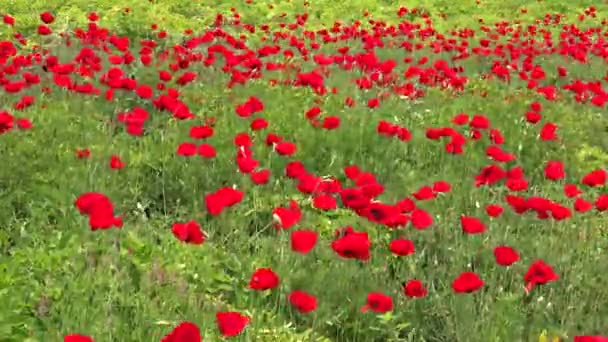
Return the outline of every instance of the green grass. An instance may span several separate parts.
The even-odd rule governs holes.
[[[561,195],[564,182],[577,183],[588,171],[608,165],[608,118],[603,109],[574,101],[569,93],[557,101],[544,100],[516,79],[511,84],[478,78],[491,69],[491,59],[462,60],[470,81],[461,95],[428,88],[425,96],[412,102],[392,95],[373,111],[364,105],[379,89],[363,92],[350,81],[362,75],[333,67],[326,85],[339,88],[338,95],[315,96],[310,89],[267,85],[269,79],[289,76],[283,72],[268,72],[244,86],[225,87],[231,76],[216,66],[206,68],[197,63],[188,69],[200,74],[196,81],[180,88],[182,99],[196,115],[216,118],[215,135],[208,140],[218,151],[214,160],[176,156],[177,145],[187,140],[192,121],[178,121],[132,94],[117,92],[113,103],[101,97],[77,95],[54,87],[49,95],[34,87],[24,92],[37,98],[35,104],[22,112],[12,109],[19,95],[1,94],[0,109],[31,120],[35,127],[27,131],[16,130],[0,135],[0,308],[0,341],[59,341],[68,333],[83,333],[101,341],[158,341],[183,319],[197,323],[206,342],[221,339],[214,319],[217,311],[240,311],[252,317],[252,322],[235,341],[533,341],[546,330],[550,337],[608,333],[608,290],[607,212],[575,213],[568,221],[538,220],[533,214],[517,215],[505,204],[505,214],[492,220],[483,212],[485,204],[501,202],[508,191],[504,186],[474,187],[474,177],[489,161],[485,154],[488,139],[467,144],[465,155],[446,155],[442,143],[425,139],[425,128],[448,126],[456,113],[483,114],[506,136],[503,148],[519,157],[508,166],[523,166],[531,187],[525,195],[547,197],[571,207],[572,201]],[[131,38],[133,55],[138,55],[140,38],[153,38],[152,22],[170,33],[159,50],[183,41],[182,30],[204,31],[219,11],[228,15],[230,6],[236,6],[244,22],[276,24],[307,10],[302,1],[285,1],[268,10],[268,1],[241,2],[127,1],[119,6],[107,1],[31,2],[0,0],[0,8],[16,18],[15,29],[1,26],[0,39],[7,39],[15,31],[33,34],[22,54],[41,44],[67,62],[80,50],[77,41],[69,49],[57,38],[42,39],[34,35],[41,11],[50,10],[57,16],[54,31],[84,27],[88,11],[95,10],[102,16],[99,25]],[[446,180],[453,186],[451,192],[419,206],[434,215],[434,225],[426,230],[391,230],[367,221],[346,209],[323,213],[283,175],[286,163],[298,159],[315,175],[337,177],[347,187],[353,184],[343,176],[343,167],[354,164],[376,176],[386,189],[379,199],[390,204],[435,181]],[[568,23],[595,1],[576,1],[565,5],[555,1],[428,1],[408,2],[408,8],[420,7],[431,13],[436,29],[444,33],[455,25],[479,29],[478,16],[487,22],[518,19],[529,24],[546,13],[565,12]],[[254,94],[262,100],[269,129],[254,133],[253,156],[272,174],[268,185],[256,186],[236,169],[234,134],[249,131],[249,121],[235,115],[235,107]],[[387,1],[311,1],[309,27],[316,29],[340,21],[364,20],[362,12],[369,9],[374,18],[396,23],[398,7]],[[272,209],[288,205],[290,198],[299,201],[304,216],[296,228],[319,231],[319,244],[305,257],[290,250],[289,231],[274,230]],[[93,191],[107,194],[124,220],[123,228],[92,232],[73,204],[80,194]],[[338,258],[329,246],[335,229],[347,226],[370,233],[373,257],[366,263]],[[555,67],[565,62],[553,53],[535,60],[547,70],[549,82],[559,85],[578,77],[587,80],[604,77],[605,66],[598,58],[586,64],[568,63],[569,79],[555,79]],[[205,211],[204,195],[233,184],[246,193],[244,201],[215,217]],[[539,287],[529,296],[525,295],[523,277],[531,261],[545,259],[560,276],[559,281]],[[558,124],[559,142],[542,142],[537,138],[539,127],[522,123],[522,117],[534,100],[542,103],[544,120]],[[114,118],[137,105],[151,112],[144,137],[128,136]],[[196,220],[209,237],[202,246],[183,244],[171,234],[172,223]],[[260,267],[271,267],[281,278],[280,288],[261,293],[246,288],[252,273]],[[342,126],[335,131],[312,128],[303,118],[317,99],[325,114],[340,116]],[[487,285],[475,294],[454,294],[450,283],[462,272],[474,269]],[[287,294],[297,288],[317,295],[320,307],[314,312],[303,316],[288,305]],[[368,292],[379,291],[392,296],[396,307],[390,314],[360,313]],[[266,132],[275,132],[298,145],[293,158],[279,156],[263,144]],[[374,131],[379,120],[387,120],[411,129],[413,137],[409,143],[380,136]],[[495,264],[492,249],[501,243],[516,247],[523,259],[508,269]],[[410,54],[389,46],[376,50],[381,59],[430,56],[432,62],[448,55],[433,55],[428,47]],[[459,219],[462,214],[479,217],[489,226],[486,233],[469,236],[461,233]],[[428,297],[413,300],[402,295],[401,282],[415,278],[423,280],[429,289]],[[543,168],[548,160],[562,160],[566,166],[567,180],[552,183],[544,179]],[[392,256],[387,243],[400,236],[414,240],[416,253],[406,257]],[[158,70],[135,64],[125,68],[142,83],[155,84]],[[114,153],[126,161],[126,168],[112,171],[107,164]],[[596,25],[608,10],[606,4],[596,4],[599,20],[582,22],[582,27]],[[361,52],[361,41],[321,47],[328,54],[343,44]],[[75,159],[74,150],[88,147],[92,153],[88,160]],[[606,186],[584,192],[589,201],[606,192]],[[249,36],[252,47],[264,44],[259,31]],[[305,72],[313,69],[313,62],[295,58]],[[358,105],[349,109],[342,104],[349,95]],[[31,68],[44,76],[39,65]],[[234,27],[225,30],[238,35]],[[517,12],[527,6],[527,14]]]

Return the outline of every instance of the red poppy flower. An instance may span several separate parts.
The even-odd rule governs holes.
[[[94,342],[94,340],[90,337],[85,335],[75,334],[65,335],[63,341],[66,342]]]
[[[414,244],[411,240],[403,239],[395,239],[390,242],[389,247],[391,251],[394,255],[401,256],[406,256],[414,253],[415,252],[415,248]]]
[[[546,165],[544,170],[546,178],[552,180],[557,180],[565,178],[565,173],[563,164],[559,161],[549,161]]]
[[[175,237],[184,242],[195,244],[202,244],[205,240],[206,236],[202,231],[199,225],[194,221],[190,221],[186,223],[177,223],[173,224],[172,231]]]
[[[382,293],[373,292],[368,294],[366,303],[361,309],[362,312],[367,312],[365,311],[371,310],[377,313],[385,313],[393,310],[393,302],[392,297],[386,295]]]
[[[195,155],[197,151],[197,147],[196,144],[192,143],[181,143],[178,147],[176,153],[181,156],[185,156],[187,157]]]
[[[189,322],[182,322],[177,326],[168,334],[161,339],[160,342],[200,342],[201,340],[200,330],[199,330],[198,326],[193,323]]]
[[[278,154],[288,156],[293,155],[296,151],[296,146],[294,143],[288,142],[280,142],[275,145],[275,150],[276,150]]]
[[[527,283],[525,288],[527,292],[531,291],[536,285],[542,285],[558,280],[559,276],[555,273],[551,266],[547,264],[542,260],[535,260],[530,266],[524,277],[524,281]]]
[[[317,307],[317,301],[316,297],[307,293],[303,291],[296,291],[291,292],[288,297],[288,300],[292,306],[296,308],[299,312],[304,313],[308,313],[314,311]]]
[[[216,315],[216,322],[221,334],[225,337],[231,337],[239,335],[251,321],[251,318],[238,312],[217,312]]]
[[[484,282],[481,279],[476,273],[472,272],[463,272],[453,281],[452,286],[453,290],[457,293],[471,293],[476,291],[480,289],[484,286]]]
[[[318,209],[327,211],[336,209],[337,207],[337,203],[336,199],[332,196],[327,194],[321,194],[314,197],[313,198],[313,206]]]
[[[115,170],[121,169],[125,167],[125,163],[119,157],[115,155],[112,155],[110,159],[110,168],[113,169],[117,169]]]
[[[497,246],[493,251],[495,258],[497,264],[503,266],[509,266],[518,261],[519,259],[519,255],[516,250],[508,246]]]
[[[403,285],[403,290],[404,294],[408,297],[415,298],[419,298],[427,296],[428,292],[427,288],[424,285],[422,281],[415,279],[413,279],[404,284]]]
[[[366,232],[359,232],[351,231],[331,243],[332,249],[339,255],[344,258],[350,258],[362,260],[368,260],[370,257],[371,242]]]
[[[601,336],[597,335],[593,336],[588,335],[590,336],[575,336],[573,340],[573,342],[608,342],[608,336]]]
[[[273,210],[273,218],[276,222],[274,223],[276,229],[288,229],[295,225],[301,220],[302,214],[300,209],[296,201],[292,200],[291,199],[289,208],[281,207],[277,208]]]
[[[293,251],[300,253],[305,254],[309,252],[313,249],[317,242],[318,238],[318,233],[313,231],[305,230],[297,230],[291,232],[291,247]]]
[[[462,229],[465,233],[471,234],[475,234],[484,232],[486,229],[485,225],[477,218],[473,217],[465,216],[461,216],[460,220]]]
[[[257,185],[267,184],[269,180],[270,174],[270,170],[266,169],[258,171],[254,171],[250,173],[250,177],[253,183]]]
[[[224,209],[240,203],[244,197],[244,192],[238,190],[231,187],[223,187],[215,192],[205,196],[205,205],[208,212],[213,215],[219,215]]]
[[[55,19],[55,17],[50,12],[46,11],[40,14],[40,20],[46,24],[51,24]]]
[[[255,271],[251,277],[248,287],[253,290],[262,291],[276,288],[279,284],[280,280],[276,273],[270,268],[260,268]]]

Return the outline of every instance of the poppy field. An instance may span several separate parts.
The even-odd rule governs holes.
[[[577,341],[608,341],[608,5],[600,1],[406,1],[354,0],[345,4],[325,0],[257,1],[125,1],[120,6],[108,1],[25,2],[0,1],[0,341],[324,341]]]

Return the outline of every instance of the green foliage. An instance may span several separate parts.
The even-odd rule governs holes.
[[[239,339],[246,341],[513,341],[542,337],[606,332],[608,311],[606,235],[608,228],[604,218],[579,217],[549,225],[507,212],[502,220],[489,222],[491,232],[481,237],[462,237],[456,224],[462,213],[483,216],[480,205],[501,200],[502,191],[479,191],[471,187],[472,178],[487,161],[482,146],[476,146],[460,159],[448,158],[439,145],[428,143],[422,128],[445,125],[456,112],[483,113],[508,136],[504,149],[517,152],[531,180],[542,181],[542,164],[557,158],[566,163],[570,182],[578,180],[584,172],[608,165],[607,115],[568,99],[555,103],[543,101],[548,118],[558,124],[564,144],[541,147],[536,130],[524,128],[520,117],[537,97],[512,85],[474,79],[488,66],[470,62],[466,67],[472,80],[463,96],[432,90],[419,102],[390,98],[375,112],[360,105],[348,111],[337,98],[325,97],[324,111],[341,116],[344,127],[336,134],[301,125],[302,112],[314,105],[310,91],[269,87],[265,79],[242,88],[225,89],[226,75],[220,70],[195,67],[203,79],[185,87],[181,93],[194,111],[218,119],[213,142],[219,158],[185,160],[175,155],[175,148],[185,138],[191,123],[179,122],[155,112],[147,127],[150,133],[137,140],[127,136],[112,120],[117,113],[139,105],[151,109],[150,104],[124,95],[114,102],[72,95],[61,91],[38,96],[36,104],[25,112],[36,128],[0,136],[0,225],[0,341],[59,341],[64,334],[77,332],[94,336],[96,341],[155,341],[184,319],[200,324],[205,341],[219,339],[214,313],[221,310],[238,310],[253,316],[253,323]],[[294,198],[309,204],[291,185],[279,179],[287,160],[271,155],[265,147],[256,145],[254,153],[272,173],[271,184],[257,188],[235,171],[233,133],[248,130],[248,124],[234,115],[235,103],[251,95],[260,96],[266,107],[264,114],[274,130],[298,142],[297,156],[318,175],[342,175],[342,167],[353,163],[380,176],[387,190],[382,199],[390,202],[436,180],[447,180],[454,186],[451,194],[436,200],[437,225],[425,232],[402,232],[420,247],[412,257],[394,259],[384,247],[401,232],[382,230],[344,210],[324,214],[306,205],[302,225],[321,232],[321,244],[308,256],[295,255],[289,248],[289,232],[277,232],[272,226],[272,210]],[[216,0],[203,2],[174,0],[152,2],[133,0],[121,2],[77,0],[62,2],[0,0],[0,8],[17,17],[16,32],[34,32],[39,20],[36,14],[47,9],[57,14],[56,27],[67,30],[86,25],[86,13],[96,10],[101,16],[100,24],[134,40],[152,36],[151,22],[170,33],[168,45],[183,38],[179,33],[188,28],[198,31],[208,28],[219,11],[228,16],[234,3]],[[417,7],[430,12],[438,30],[477,25],[478,16],[490,23],[515,16],[523,6],[529,13],[517,17],[526,21],[555,11],[577,13],[595,1],[558,2],[500,1],[419,1],[407,1],[409,8]],[[301,1],[280,1],[270,10],[267,1],[255,1],[250,5],[237,4],[244,22],[260,23],[293,20],[293,15],[309,11],[311,28],[363,19],[362,12],[369,9],[372,18],[397,22],[397,6],[390,1],[353,0],[346,2],[316,0],[308,10]],[[122,229],[91,232],[72,204],[77,195],[94,190],[109,195],[126,218]],[[376,253],[368,265],[336,259],[327,243],[336,228],[348,225],[370,232]],[[552,261],[562,280],[538,291],[535,301],[525,303],[522,288],[524,267],[537,257]],[[203,198],[222,184],[248,190],[246,198],[238,207],[211,219],[205,212]],[[459,297],[452,294],[449,282],[472,263],[483,270],[489,288],[475,295]],[[279,290],[269,294],[253,293],[245,287],[254,268],[271,266],[283,277]],[[171,234],[171,224],[192,219],[198,220],[210,237],[202,247],[179,243]],[[396,298],[396,312],[380,316],[359,313],[367,292],[381,290]],[[287,305],[286,292],[301,287],[319,296],[320,308],[309,316],[300,315]],[[388,141],[375,133],[370,123],[384,118],[414,129],[412,142]],[[522,262],[505,271],[494,264],[491,247],[501,244],[513,245],[522,251]],[[401,281],[416,277],[429,282],[429,297],[419,301],[406,300],[401,291]],[[604,65],[579,65],[569,69],[575,75],[604,73]],[[372,96],[345,85],[339,89],[362,105]],[[111,154],[119,154],[128,165],[120,171],[109,171],[108,161]],[[562,192],[561,182],[533,189],[541,197]],[[134,66],[133,73],[143,80],[156,80],[155,72]],[[74,149],[87,147],[93,152],[89,160],[75,160]],[[336,71],[330,81],[342,86],[349,78],[348,73]],[[0,109],[10,109],[16,98],[0,97]],[[385,58],[404,59],[404,52],[384,50]],[[75,51],[54,45],[54,52],[72,56]],[[561,61],[548,58],[541,63],[549,69]],[[13,32],[3,27],[0,39]],[[599,13],[606,13],[606,5],[597,5]],[[418,51],[412,56],[418,58],[429,51]],[[32,38],[28,49],[41,41]],[[436,16],[446,12],[447,20]],[[284,11],[291,17],[279,18]]]

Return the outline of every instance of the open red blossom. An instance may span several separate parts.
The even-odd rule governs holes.
[[[297,190],[305,194],[309,194],[318,193],[319,184],[321,181],[323,179],[312,174],[304,173],[298,176]]]
[[[469,120],[469,116],[465,113],[460,113],[458,114],[452,118],[452,123],[456,124],[457,125],[465,125]]]
[[[0,111],[0,134],[6,133],[7,132],[13,129],[14,123],[14,119],[13,115],[9,114],[10,113],[4,111]]]
[[[142,85],[137,88],[136,89],[136,93],[140,98],[144,99],[148,99],[152,97],[153,95],[153,90],[150,86],[146,85]]]
[[[377,98],[371,98],[373,99],[369,99],[367,103],[368,108],[372,109],[375,108],[379,107],[380,103],[380,100]]]
[[[189,157],[190,156],[194,156],[197,152],[197,148],[196,144],[187,142],[185,143],[181,143],[178,147],[176,153],[181,156]]]
[[[185,223],[173,223],[172,231],[175,237],[184,242],[194,244],[202,244],[205,240],[205,235],[202,231],[199,225],[194,221],[190,221]]]
[[[313,249],[317,242],[318,238],[318,233],[308,230],[296,230],[291,232],[291,247],[293,251],[300,253],[305,254],[309,252]]]
[[[409,282],[403,284],[403,290],[404,294],[408,297],[415,298],[419,298],[427,296],[428,292],[427,288],[424,285],[422,281],[415,279],[411,280],[407,281]]]
[[[557,136],[556,132],[558,128],[554,123],[549,122],[544,125],[541,129],[539,136],[541,140],[548,141],[556,140]]]
[[[205,202],[206,208],[209,213],[213,215],[219,215],[224,209],[232,206],[237,204],[241,202],[244,196],[244,192],[238,190],[231,187],[223,187],[215,192],[205,196]]]
[[[590,172],[583,177],[581,181],[581,183],[590,187],[598,187],[603,186],[605,185],[608,178],[608,173],[606,170],[602,169],[598,169]]]
[[[311,120],[317,117],[321,112],[321,111],[320,107],[316,106],[311,108],[305,113],[306,118],[309,120]]]
[[[542,260],[535,260],[530,266],[524,277],[524,280],[526,283],[525,291],[529,292],[537,285],[542,285],[558,280],[559,276],[555,273],[551,266],[547,264]]]
[[[432,199],[436,197],[436,195],[432,188],[429,186],[424,186],[420,188],[419,188],[417,192],[412,194],[413,197],[420,201]]]
[[[336,209],[337,207],[337,203],[336,199],[332,196],[328,194],[322,194],[315,196],[313,199],[313,206],[318,209],[327,211]]]
[[[126,164],[121,160],[121,158],[115,155],[112,155],[110,159],[110,168],[116,170],[124,168]]]
[[[51,28],[45,25],[39,25],[37,31],[38,34],[43,36],[50,35],[52,32]]]
[[[90,12],[87,16],[87,17],[90,21],[94,21],[93,22],[98,20],[99,19],[99,15],[98,14],[94,12]]]
[[[569,218],[573,215],[570,209],[558,203],[552,203],[550,207],[551,217],[556,220],[564,220]]]
[[[280,136],[279,136],[273,133],[268,133],[265,140],[265,144],[268,146],[274,146],[274,144],[276,144],[282,141],[284,137]]]
[[[498,265],[505,266],[509,266],[518,261],[519,259],[519,255],[516,250],[511,247],[507,246],[499,246],[494,248],[493,252],[495,257],[495,260]]]
[[[390,242],[389,247],[389,248],[394,255],[401,256],[406,256],[414,253],[415,251],[415,246],[412,240],[402,239],[395,239]]]
[[[346,227],[351,229],[350,231],[346,231],[343,236],[333,241],[331,244],[332,249],[339,255],[344,258],[349,258],[363,260],[368,260],[370,257],[371,242],[366,232],[360,232],[352,231],[352,227]]]
[[[573,207],[577,212],[582,213],[586,212],[593,209],[593,203],[587,201],[580,197],[576,197]]]
[[[600,195],[599,195],[595,203],[595,206],[597,210],[601,212],[606,211],[608,210],[608,194],[602,194]]]
[[[264,170],[254,171],[250,173],[250,177],[253,183],[257,185],[260,185],[267,184],[269,180],[270,174],[270,170],[266,169],[262,169]]]
[[[569,198],[575,197],[583,193],[582,192],[582,191],[578,189],[578,187],[574,184],[565,184],[563,188],[565,196]]]
[[[89,225],[91,230],[106,229],[113,227],[122,227],[122,217],[114,217],[114,208],[112,203],[108,197],[100,193],[91,192],[89,193],[85,193],[79,196],[74,203],[80,213],[89,216]]]
[[[537,112],[541,112],[542,110],[542,105],[538,102],[534,102],[530,104],[530,108],[535,111]]]
[[[243,157],[239,154],[236,159],[236,162],[240,172],[247,174],[251,173],[254,169],[258,167],[259,163],[259,161],[251,157],[246,157],[248,156]]]
[[[446,193],[451,191],[451,185],[446,181],[438,181],[434,183],[432,187],[433,191],[437,193]]]
[[[460,220],[461,222],[461,227],[464,232],[468,234],[475,234],[484,232],[486,230],[486,226],[478,218],[466,216],[461,216]]]
[[[317,307],[317,299],[316,297],[305,292],[296,290],[291,292],[288,297],[288,299],[291,305],[296,308],[299,312],[304,313],[308,313],[314,311]]]
[[[94,342],[93,338],[90,337],[85,335],[77,334],[72,334],[64,336],[63,341],[66,342]]]
[[[500,130],[496,129],[491,129],[489,133],[489,136],[491,140],[494,144],[499,145],[504,144],[505,140],[505,139]]]
[[[564,165],[559,161],[548,161],[546,165],[544,170],[546,178],[552,180],[557,180],[565,178],[565,176]]]
[[[501,215],[503,213],[504,209],[499,205],[494,204],[490,204],[485,207],[487,215],[493,217],[497,217]]]
[[[293,155],[296,151],[296,146],[294,143],[288,142],[280,142],[275,145],[275,149],[277,153],[281,155],[288,156]]]
[[[585,336],[575,336],[573,340],[573,342],[608,342],[608,336],[602,336],[598,335],[590,336],[592,335],[589,335]]]
[[[195,80],[197,76],[196,72],[188,71],[186,72],[185,72],[180,76],[178,78],[176,82],[179,85],[185,85]]]
[[[524,191],[528,189],[529,185],[528,181],[527,180],[522,178],[514,179],[509,178],[505,183],[506,187],[511,191],[517,192],[518,191]]]
[[[371,310],[377,313],[385,313],[393,310],[393,301],[391,297],[382,293],[376,292],[370,292],[367,297],[366,303],[361,309],[362,312],[367,312],[365,311]]]
[[[411,218],[412,226],[416,229],[421,230],[425,229],[429,227],[433,224],[433,219],[431,215],[427,212],[421,209],[414,209],[411,214]]]
[[[161,339],[160,342],[200,342],[201,340],[200,330],[196,324],[189,322],[182,322],[177,326],[168,334]]]
[[[46,24],[52,24],[50,23],[54,22],[55,18],[50,12],[46,11],[40,14],[40,20]]]
[[[539,122],[542,118],[542,116],[540,113],[533,111],[527,111],[525,115],[526,120],[528,123],[535,124]]]
[[[210,159],[215,157],[216,155],[216,151],[214,147],[210,144],[204,143],[198,146],[198,154],[204,158]]]
[[[406,198],[399,200],[396,204],[396,205],[402,213],[411,213],[415,208],[416,210],[416,204],[412,199],[408,198]]]
[[[251,321],[251,318],[238,312],[217,312],[216,315],[216,322],[218,326],[220,333],[225,337],[231,337],[239,335]]]
[[[273,218],[275,221],[274,225],[276,229],[288,229],[297,224],[301,219],[302,215],[301,211],[297,202],[291,199],[289,208],[281,207],[277,208],[273,210]]]
[[[340,125],[340,118],[335,116],[329,116],[325,118],[324,118],[322,126],[325,129],[330,130],[337,129]]]
[[[472,272],[463,272],[453,281],[452,285],[452,289],[457,293],[471,293],[476,291],[480,289],[484,286],[484,282],[481,279],[476,273]]]
[[[4,14],[3,17],[3,22],[6,24],[11,26],[14,25],[15,21],[14,17],[11,16],[7,14]]]
[[[360,209],[364,208],[368,206],[371,200],[371,198],[365,195],[361,189],[357,188],[348,188],[340,190],[340,198],[344,206],[351,209]]]
[[[306,173],[306,170],[302,162],[298,161],[294,161],[287,163],[285,167],[285,175],[289,178],[295,179]]]
[[[475,181],[476,179],[475,186],[487,185],[491,185],[496,183],[505,178],[507,175],[506,173],[500,166],[492,164],[484,167],[479,174],[475,176]]]
[[[203,139],[208,138],[212,136],[215,130],[211,127],[206,125],[201,125],[203,126],[195,126],[191,127],[189,132],[189,136],[194,139]]]
[[[486,116],[485,115],[477,114],[472,117],[470,123],[469,121],[469,126],[476,129],[488,129],[490,126],[490,122]]]
[[[251,122],[250,127],[252,130],[257,131],[261,130],[268,127],[268,121],[262,118],[256,118]]]
[[[24,118],[20,118],[16,120],[17,127],[20,129],[25,130],[31,129],[33,126],[32,122],[28,119]]]
[[[264,110],[264,105],[262,101],[258,98],[252,95],[246,102],[237,106],[235,110],[237,114],[241,117],[248,117],[255,113],[260,112]]]
[[[262,291],[276,288],[279,284],[280,281],[278,275],[270,268],[260,268],[255,271],[251,277],[249,283],[248,287],[253,290]]]

